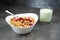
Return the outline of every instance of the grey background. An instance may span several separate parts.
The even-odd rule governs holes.
[[[0,0],[0,5],[9,5],[16,6],[20,6],[33,7],[37,8],[44,7],[48,7],[49,6],[55,8],[60,8],[60,0]]]

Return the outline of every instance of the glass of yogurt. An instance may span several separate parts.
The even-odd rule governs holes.
[[[53,9],[51,8],[41,8],[40,11],[40,22],[51,22],[53,13]]]

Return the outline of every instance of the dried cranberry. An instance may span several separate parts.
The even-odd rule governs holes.
[[[32,20],[29,20],[29,22],[32,22]]]
[[[29,19],[26,19],[26,21],[29,21]]]
[[[34,24],[29,24],[29,26],[30,26]]]
[[[24,18],[20,17],[19,20],[24,20]]]

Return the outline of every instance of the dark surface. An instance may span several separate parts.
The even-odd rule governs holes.
[[[18,6],[16,5],[23,6],[24,4],[24,0],[0,0],[0,5],[15,5]]]
[[[20,7],[16,7],[12,6],[14,7],[10,6],[0,6],[0,40],[60,40],[60,12],[59,11],[60,9],[54,9],[54,14],[53,15],[52,22],[50,23],[40,23],[40,21],[38,21],[33,30],[29,33],[24,35],[20,35],[16,34],[6,22],[5,19],[5,17],[9,15],[10,14],[7,14],[4,12],[6,8],[7,9],[13,13],[21,13],[26,12],[24,13],[28,12],[32,12],[38,14],[39,14],[39,9],[34,8]]]

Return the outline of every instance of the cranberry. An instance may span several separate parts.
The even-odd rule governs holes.
[[[30,26],[34,24],[29,24],[29,26]]]
[[[32,20],[29,20],[29,22],[32,22]]]
[[[20,17],[19,20],[24,20],[24,18]]]

